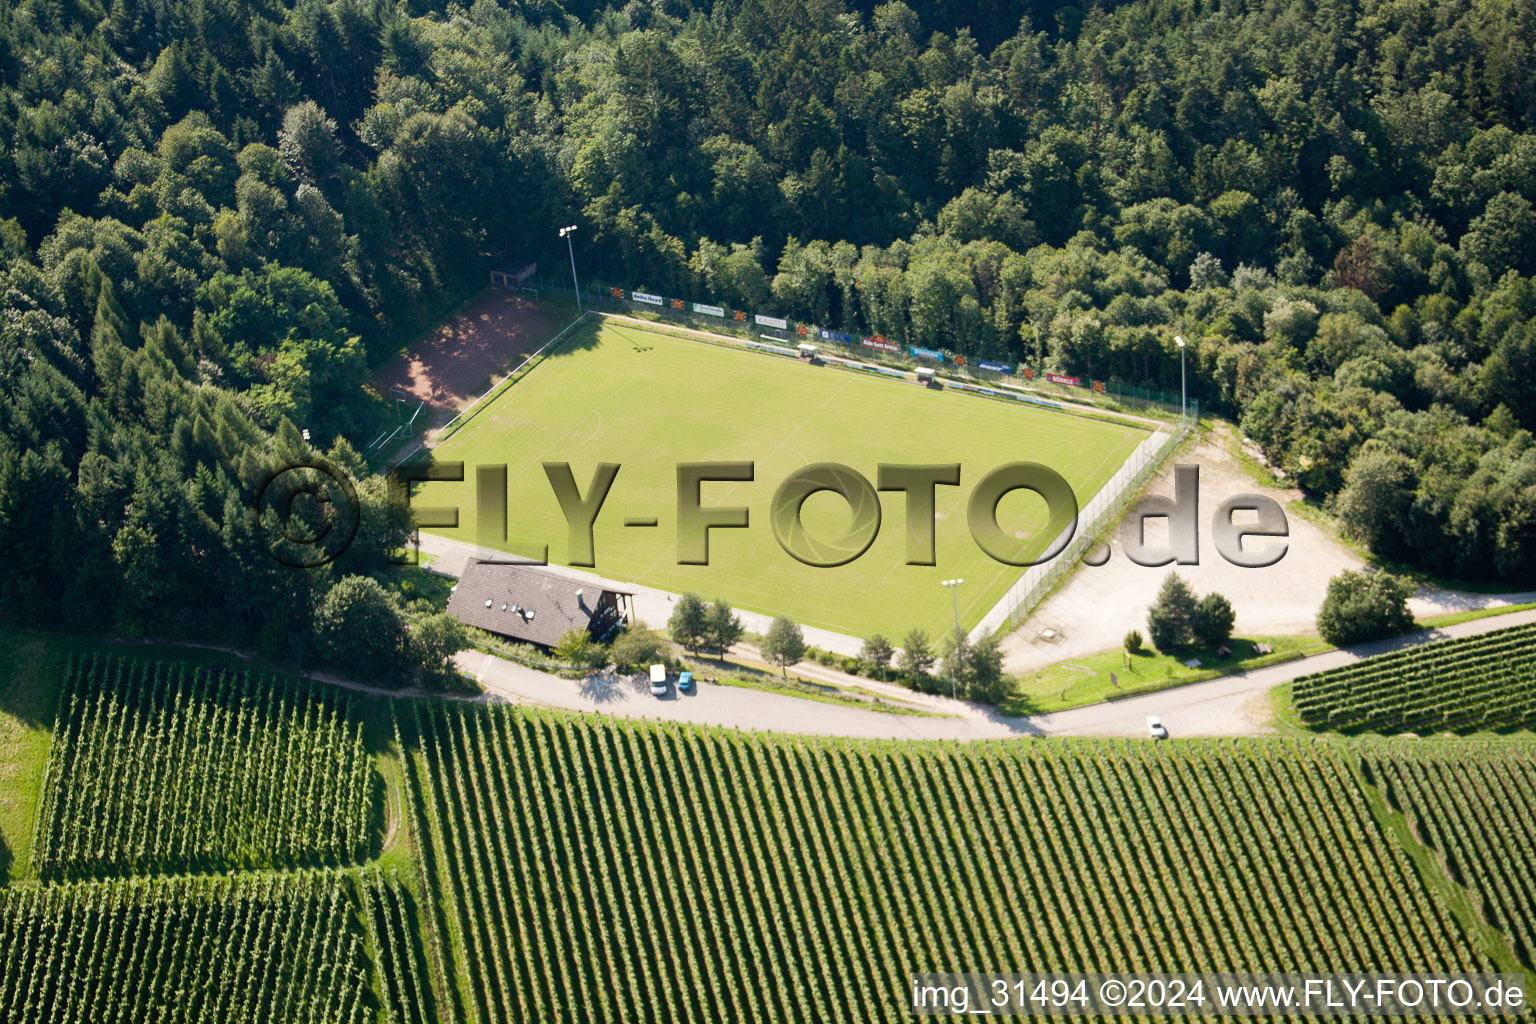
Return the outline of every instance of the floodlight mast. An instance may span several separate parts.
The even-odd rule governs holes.
[[[571,237],[577,230],[577,225],[570,225],[559,229],[559,236],[567,240],[573,279],[573,290],[575,294],[579,313],[582,307],[577,279],[573,248]]]
[[[1186,362],[1185,357],[1186,341],[1182,336],[1176,335],[1175,340],[1180,351],[1181,363],[1181,424],[1187,419],[1187,379],[1185,366]]]

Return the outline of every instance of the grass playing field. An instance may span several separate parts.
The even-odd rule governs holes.
[[[547,542],[552,563],[568,562],[568,528],[540,463],[566,460],[584,496],[598,462],[622,464],[594,528],[596,572],[613,579],[725,598],[744,610],[789,615],[801,623],[864,637],[879,631],[895,638],[916,625],[936,637],[952,625],[951,596],[939,581],[960,576],[959,612],[967,627],[980,619],[1024,570],[991,560],[970,538],[965,505],[975,484],[996,466],[1015,461],[1041,461],[1062,475],[1085,504],[1146,435],[1137,429],[1044,409],[1036,409],[657,334],[624,325],[588,323],[574,330],[559,350],[434,449],[436,461],[463,461],[466,481],[419,484],[413,506],[457,506],[460,526],[444,535],[476,541],[475,465],[507,464],[510,495],[506,549],[533,555]],[[794,469],[819,461],[844,463],[875,482],[878,464],[960,463],[961,486],[937,488],[937,566],[906,566],[905,495],[882,492],[882,528],[871,548],[849,565],[813,568],[797,562],[776,542],[767,512],[776,488]],[[702,505],[749,507],[750,528],[711,530],[709,566],[677,565],[677,462],[754,461],[754,482],[704,484]],[[997,518],[1003,530],[1044,550],[1045,503],[1021,490],[1002,499]],[[805,501],[802,520],[813,537],[845,533],[852,517],[841,497],[822,492]],[[657,527],[625,527],[628,518],[656,517]]]

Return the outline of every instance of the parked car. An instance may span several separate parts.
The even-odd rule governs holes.
[[[1169,734],[1158,716],[1149,716],[1146,721],[1151,738],[1155,740],[1161,740],[1169,738]]]
[[[695,683],[694,678],[691,671],[683,671],[680,675],[677,684],[679,691],[689,693],[693,692]]]
[[[665,665],[659,664],[654,664],[649,668],[651,689],[653,696],[664,697],[668,694],[667,679],[667,673]]]

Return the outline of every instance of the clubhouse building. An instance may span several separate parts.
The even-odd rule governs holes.
[[[518,642],[553,648],[567,631],[574,629],[586,630],[595,640],[606,641],[632,614],[632,594],[581,583],[559,576],[540,566],[475,559],[469,562],[448,600],[447,610],[462,622]]]

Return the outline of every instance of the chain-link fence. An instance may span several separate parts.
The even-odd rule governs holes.
[[[1024,377],[997,363],[990,369],[980,360],[957,361],[953,353],[933,352],[944,359],[904,359],[913,349],[878,336],[866,338],[740,311],[595,283],[582,289],[582,307],[607,312],[643,315],[666,323],[740,337],[746,342],[813,343],[828,353],[890,373],[925,367],[933,370],[940,385],[1028,402],[1051,396],[1064,401],[1146,413],[1173,422],[1145,440],[1079,513],[1075,531],[1062,553],[1046,563],[1029,568],[972,632],[973,637],[996,629],[1011,630],[1024,620],[1106,530],[1199,421],[1199,402],[1187,400],[1184,395],[1125,384],[1112,379],[1103,382],[1035,373]],[[539,289],[568,300],[575,297],[571,287],[543,277]]]
[[[1024,620],[1064,576],[1072,571],[1089,546],[1098,542],[1126,505],[1156,473],[1168,456],[1175,450],[1198,420],[1198,403],[1190,403],[1189,415],[1168,431],[1158,431],[1141,444],[1079,513],[1072,539],[1060,553],[1048,562],[1030,567],[971,632],[973,639],[992,631],[1012,629]]]
[[[1090,378],[1065,378],[1057,382],[1039,368],[1031,368],[1028,376],[1004,364],[982,365],[991,361],[931,350],[942,359],[924,359],[912,355],[913,346],[876,335],[863,337],[757,313],[634,290],[596,281],[582,283],[581,308],[649,317],[666,323],[754,340],[768,340],[783,344],[813,343],[828,353],[876,366],[907,370],[923,367],[934,370],[940,378],[1003,387],[1118,411],[1135,412],[1166,420],[1187,414],[1183,394],[1127,384],[1112,377],[1101,381]],[[541,297],[573,303],[576,295],[569,281],[554,275],[539,275],[531,280]]]
[[[1199,418],[1199,401],[1184,401],[1183,396],[1107,382],[1093,394],[1124,406],[1139,402],[1174,420],[1168,428],[1157,430],[1141,444],[1079,512],[1073,536],[1059,555],[1046,563],[1030,567],[972,631],[973,638],[996,629],[1012,629],[1022,622],[1110,525],[1182,441]],[[693,303],[601,285],[582,287],[582,309],[590,311],[658,316],[663,322],[735,336],[747,341],[770,340],[786,345],[802,340],[875,367],[911,369],[914,364],[897,360],[888,349],[872,349],[855,339],[782,321],[783,326],[759,323],[751,314]],[[980,369],[965,375],[963,366],[946,369],[938,382],[951,387],[1025,401],[1054,390],[1065,399],[1083,401],[1083,387],[1046,381],[1037,387],[1024,387],[1012,375]],[[522,374],[517,371],[492,388],[447,424],[447,433],[482,409],[496,395]],[[541,275],[532,280],[541,296],[572,302],[575,294],[571,286]],[[575,327],[579,317],[527,359],[519,371],[533,364]]]

